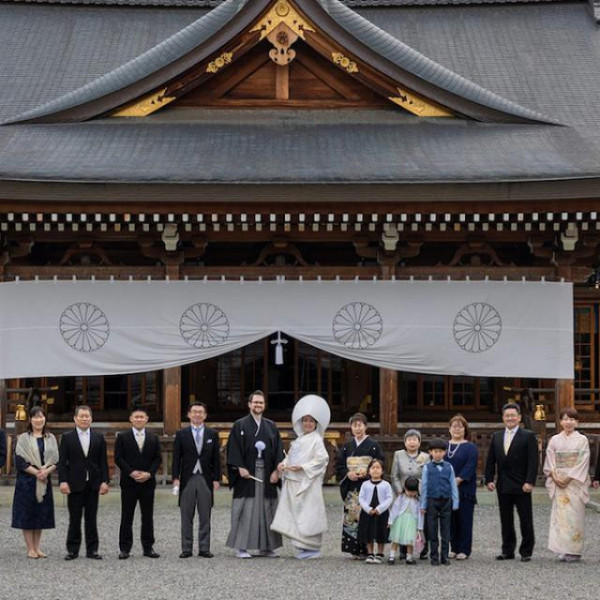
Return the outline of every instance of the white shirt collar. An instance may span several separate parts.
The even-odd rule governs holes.
[[[141,430],[138,430],[134,427],[132,427],[132,429],[134,436],[140,435],[145,436],[146,432],[145,433],[145,428]]]
[[[79,428],[76,428],[77,431],[79,436],[85,435],[89,435],[90,431],[89,427],[87,430],[83,430]]]

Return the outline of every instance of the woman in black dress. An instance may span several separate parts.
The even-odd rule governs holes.
[[[53,435],[45,432],[46,415],[41,406],[35,406],[30,410],[28,431],[18,437],[15,453],[15,462],[17,473],[13,503],[12,527],[22,529],[27,549],[28,557],[32,559],[47,558],[40,548],[42,529],[55,528],[54,509],[50,475],[56,470],[59,456],[57,442]]]
[[[351,428],[353,439],[345,444],[339,454],[336,467],[336,475],[340,485],[340,491],[344,504],[342,543],[342,552],[349,553],[356,559],[366,557],[366,546],[358,541],[358,526],[361,509],[359,502],[359,494],[362,484],[368,479],[367,468],[373,458],[384,459],[384,455],[380,445],[366,434],[368,422],[364,414],[356,413],[349,420]],[[360,464],[362,456],[364,464]]]

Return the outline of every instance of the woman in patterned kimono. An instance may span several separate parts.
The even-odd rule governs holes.
[[[349,419],[353,439],[345,444],[339,454],[336,469],[336,475],[340,485],[340,491],[344,504],[342,540],[342,552],[349,553],[354,559],[366,558],[366,546],[361,545],[358,540],[358,525],[361,509],[358,498],[361,486],[368,478],[367,472],[368,466],[373,458],[384,459],[383,451],[377,442],[373,440],[366,434],[368,422],[364,414],[356,413]]]
[[[589,499],[588,489],[590,485],[589,469],[590,453],[589,442],[585,436],[576,431],[578,420],[578,412],[573,408],[564,408],[560,414],[561,433],[553,436],[548,444],[543,471],[547,478],[545,483],[552,501],[548,548],[558,555],[559,561],[574,562],[581,558],[583,548],[585,507]]]

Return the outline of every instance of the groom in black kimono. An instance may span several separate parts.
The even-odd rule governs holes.
[[[233,497],[231,521],[231,531],[227,540],[227,546],[236,549],[237,558],[251,558],[250,550],[257,551],[259,555],[272,557],[277,556],[275,550],[282,545],[281,535],[270,530],[277,505],[277,490],[279,483],[277,465],[284,459],[282,439],[275,423],[263,417],[266,404],[263,392],[255,391],[250,395],[248,404],[250,412],[247,416],[235,422],[227,442],[227,458],[229,485],[233,490]]]

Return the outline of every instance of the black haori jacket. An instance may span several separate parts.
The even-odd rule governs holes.
[[[262,441],[265,445],[262,455],[265,464],[264,483],[264,494],[266,498],[277,498],[277,485],[271,484],[269,480],[271,474],[284,457],[282,439],[274,422],[263,417],[257,432],[256,422],[250,414],[235,422],[230,434],[227,445],[227,458],[229,485],[234,491],[233,498],[254,497],[255,493],[255,481],[251,479],[245,479],[239,476],[238,467],[246,468],[254,477],[256,473],[256,460],[259,456],[255,445],[257,441]]]

